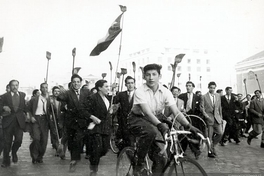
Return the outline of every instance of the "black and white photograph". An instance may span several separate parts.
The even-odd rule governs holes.
[[[91,0],[0,0],[0,170],[0,176],[162,176],[264,176],[264,0],[225,0],[219,1],[205,0]]]

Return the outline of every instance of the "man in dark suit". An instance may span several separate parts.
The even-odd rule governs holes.
[[[225,146],[230,136],[231,131],[233,126],[235,122],[235,99],[233,95],[232,94],[232,87],[226,87],[225,89],[226,95],[223,95],[221,98],[221,102],[223,118],[226,122],[226,124],[223,136],[221,142],[220,141],[221,146]],[[238,138],[237,141],[238,143]]]
[[[70,172],[74,172],[76,170],[76,166],[77,162],[81,159],[81,154],[82,148],[81,141],[83,140],[87,127],[91,120],[87,114],[87,112],[84,107],[85,102],[87,101],[87,97],[90,96],[90,91],[86,89],[81,89],[82,79],[79,75],[75,74],[71,76],[71,86],[69,90],[65,90],[61,88],[61,92],[59,96],[58,95],[57,100],[64,102],[65,102],[66,106],[65,119],[64,123],[65,123],[68,142],[68,148],[70,152],[71,156],[70,168]]]
[[[18,160],[17,152],[20,147],[22,143],[23,133],[24,127],[25,129],[26,113],[27,111],[25,101],[25,93],[21,92],[18,91],[19,83],[19,81],[15,80],[11,80],[9,83],[10,89],[11,91],[6,93],[1,97],[0,102],[0,113],[4,116],[2,120],[2,124],[4,139],[4,143],[3,160],[2,167],[6,167],[10,166],[10,157],[9,155],[11,149],[12,151],[12,160],[15,164]]]
[[[95,83],[95,88],[97,89],[97,93],[89,97],[86,106],[90,115],[88,116],[92,119],[96,118],[97,119],[93,121],[88,128],[90,130],[89,133],[90,134],[89,138],[91,146],[93,150],[89,159],[90,161],[90,169],[91,171],[90,176],[93,176],[97,174],[99,162],[100,162],[100,158],[106,154],[109,148],[110,140],[110,120],[111,122],[110,113],[110,103],[108,98],[107,97],[109,91],[109,87],[106,80],[100,80]]]
[[[130,134],[127,128],[127,118],[130,111],[133,105],[133,99],[135,87],[135,79],[130,76],[127,76],[125,80],[125,86],[127,87],[127,91],[119,92],[116,97],[114,101],[115,104],[120,104],[120,106],[117,112],[118,124],[119,124],[117,134],[117,145],[120,151],[125,147],[130,145]]]
[[[260,148],[264,148],[264,119],[264,100],[262,97],[261,99],[261,94],[262,94],[260,90],[256,90],[254,93],[256,97],[256,99],[251,101],[249,111],[251,112],[252,118],[252,123],[253,129],[249,134],[247,141],[247,142],[250,146],[251,142],[251,140],[256,137],[260,134],[262,133],[261,142]]]
[[[200,102],[200,97],[193,93],[193,90],[195,87],[194,83],[190,81],[186,82],[186,88],[187,92],[179,95],[178,98],[184,101],[184,108],[186,113],[192,115],[200,115],[200,110],[199,106]],[[201,153],[200,149],[198,144],[189,143],[186,138],[182,140],[181,144],[184,151],[187,149],[188,143],[190,148],[194,154],[196,158],[197,159],[198,159]],[[192,118],[193,125],[196,127],[199,127],[199,122],[195,121],[199,119]]]
[[[48,84],[46,83],[42,83],[41,85],[40,83],[40,88],[41,94],[31,99],[28,105],[28,108],[31,116],[31,120],[32,136],[33,140],[31,144],[30,145],[30,152],[32,159],[32,163],[34,164],[39,163],[43,163],[43,157],[45,153],[47,147],[48,139],[48,134],[49,128],[48,124],[50,119],[50,101],[48,95]]]
[[[211,82],[208,84],[209,92],[202,96],[200,106],[201,111],[205,119],[205,121],[208,127],[208,136],[211,142],[211,148],[208,152],[208,157],[215,158],[217,155],[215,150],[215,146],[219,143],[222,137],[223,132],[222,131],[222,115],[221,100],[220,95],[214,92],[216,87],[216,83],[215,82]]]

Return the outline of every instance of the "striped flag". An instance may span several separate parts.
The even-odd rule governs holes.
[[[73,70],[73,74],[78,74],[78,73],[81,68],[82,67],[75,67]]]
[[[117,18],[112,24],[107,33],[105,37],[99,40],[95,48],[91,51],[90,56],[97,56],[102,52],[106,50],[109,46],[122,30],[120,26],[120,21],[122,16],[124,12],[117,17]]]

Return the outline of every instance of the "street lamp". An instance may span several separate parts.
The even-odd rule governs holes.
[[[179,77],[181,76],[181,73],[179,73],[177,74],[178,80],[178,88],[180,83],[179,81]]]
[[[105,76],[106,78],[107,73],[102,73],[102,78],[104,81]]]
[[[185,55],[186,54],[179,54],[175,56],[174,64],[171,64],[172,69],[173,73],[172,79],[170,87],[171,88],[174,86],[175,80],[176,69],[178,64],[180,63]]]

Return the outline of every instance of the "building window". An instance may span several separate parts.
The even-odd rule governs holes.
[[[197,59],[197,64],[201,64],[201,60],[199,59]]]
[[[204,50],[204,54],[208,54],[208,50]]]
[[[171,71],[172,69],[171,65],[168,66],[168,71]]]
[[[168,62],[172,62],[172,57],[168,57]]]
[[[208,58],[206,61],[206,64],[210,64],[210,60]]]
[[[207,70],[205,71],[210,72],[210,67],[207,67]]]
[[[180,66],[178,66],[178,71],[182,71],[182,67]]]
[[[199,50],[198,49],[194,49],[193,52],[194,53],[199,53]]]
[[[187,59],[187,63],[190,64],[191,63],[191,59]]]
[[[187,68],[188,73],[189,72],[191,72],[191,67],[189,65]]]
[[[201,67],[197,67],[197,72],[201,72]]]

